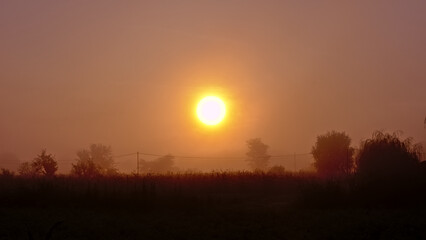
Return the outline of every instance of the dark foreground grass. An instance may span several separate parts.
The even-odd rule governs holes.
[[[426,209],[422,207],[423,194],[411,195],[407,197],[409,201],[385,201],[371,193],[370,189],[362,190],[354,179],[344,179],[328,181],[302,174],[292,175],[275,175],[244,173],[213,173],[135,177],[128,176],[88,179],[81,179],[68,177],[44,178],[31,178],[9,177],[0,179],[0,239],[47,239],[48,235],[52,239],[426,239]],[[380,201],[360,201],[366,197]]]
[[[376,209],[372,210],[358,209],[293,209],[283,208],[274,210],[267,208],[247,209],[238,207],[230,208],[225,207],[198,212],[177,211],[170,213],[166,211],[160,212],[150,212],[102,209],[104,210],[51,208],[4,208],[0,210],[0,217],[1,239],[29,239],[28,232],[36,239],[44,239],[50,228],[57,222],[62,223],[52,231],[52,239],[424,239],[426,235],[426,221],[424,217],[426,212],[412,209]]]

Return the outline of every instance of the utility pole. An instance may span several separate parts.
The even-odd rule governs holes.
[[[137,174],[139,177],[139,152],[137,152]]]

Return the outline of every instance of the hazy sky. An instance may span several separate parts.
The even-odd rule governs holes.
[[[246,139],[259,136],[269,145],[272,154],[306,153],[310,151],[317,135],[330,130],[346,131],[352,138],[355,147],[377,129],[391,131],[402,130],[405,137],[412,136],[415,141],[424,141],[426,135],[423,123],[426,113],[426,1],[420,1],[209,1],[34,1],[2,0],[0,4],[0,151],[16,154],[21,161],[31,160],[43,147],[55,154],[62,171],[68,171],[76,151],[93,143],[101,143],[112,146],[115,154],[142,151],[163,154],[214,156],[244,156]],[[228,104],[228,115],[224,124],[217,128],[209,130],[199,124],[194,116],[196,101],[207,93],[221,96]],[[243,160],[175,159],[178,166],[198,169],[247,167]],[[133,158],[121,158],[116,161],[120,168],[130,171],[135,164]]]

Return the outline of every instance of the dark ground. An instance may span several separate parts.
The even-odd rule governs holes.
[[[317,210],[295,209],[266,209],[249,210],[239,207],[217,209],[201,212],[147,213],[135,211],[131,211],[76,209],[62,209],[4,208],[0,210],[0,239],[30,239],[29,234],[35,239],[44,239],[52,226],[58,222],[62,222],[53,229],[51,239],[426,239],[426,215],[424,210],[408,209],[384,209],[380,210],[350,209]]]
[[[420,204],[385,205],[381,204],[354,205],[351,201],[345,200],[346,204],[335,204],[336,199],[342,201],[351,195],[341,193],[344,188],[311,186],[307,177],[289,176],[271,176],[247,174],[237,175],[218,175],[164,176],[137,178],[122,177],[91,180],[72,179],[65,177],[50,179],[28,179],[14,178],[0,181],[0,203],[0,239],[426,239],[426,209]],[[323,194],[327,194],[326,198],[320,199]],[[313,195],[312,188],[316,189]]]

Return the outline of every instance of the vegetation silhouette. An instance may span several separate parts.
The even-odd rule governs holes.
[[[22,162],[18,168],[18,171],[19,175],[27,177],[32,177],[36,175],[36,172],[32,167],[30,162]]]
[[[325,134],[317,136],[317,139],[315,144],[312,148],[311,152],[314,158],[314,165],[317,170],[318,174],[322,176],[333,177],[346,175],[350,174],[353,170],[353,160],[354,148],[351,147],[351,138],[344,132],[340,132],[332,131]]]
[[[284,167],[280,165],[275,165],[268,169],[267,173],[269,174],[276,175],[282,175],[286,173],[285,167]]]
[[[22,163],[18,169],[19,174],[23,176],[31,177],[38,176],[45,176],[49,177],[54,176],[57,170],[58,170],[58,166],[57,162],[52,154],[48,154],[46,149],[43,149],[41,153],[35,158],[34,158],[32,162],[26,162]]]
[[[33,160],[32,164],[31,164],[33,169],[38,173],[45,176],[51,176],[55,175],[55,174],[58,169],[58,165],[54,158],[55,157],[51,154],[47,154],[46,149],[43,149],[41,153]]]
[[[255,171],[223,172],[175,172],[173,155],[165,155],[153,161],[140,161],[142,175],[119,174],[115,169],[111,148],[100,144],[78,152],[72,175],[59,175],[52,178],[15,176],[4,170],[0,175],[0,211],[7,216],[17,215],[16,220],[26,216],[36,222],[41,218],[39,227],[30,227],[32,237],[51,236],[60,239],[88,236],[94,239],[159,239],[163,238],[200,239],[207,235],[222,239],[345,239],[349,230],[356,239],[379,239],[378,229],[394,229],[395,225],[393,220],[396,216],[406,228],[387,234],[390,239],[421,239],[425,237],[424,216],[416,217],[426,212],[424,205],[426,198],[426,175],[420,171],[426,163],[420,162],[419,147],[410,140],[402,140],[395,134],[375,132],[371,138],[363,141],[354,165],[344,160],[352,159],[353,150],[350,146],[350,139],[346,134],[333,131],[319,137],[314,149],[328,152],[330,160],[332,167],[326,171],[310,172],[287,172],[283,166],[277,165],[268,168],[268,147],[258,138],[246,141],[249,149],[247,160]],[[10,225],[9,220],[0,220],[1,225],[6,227],[3,235],[7,239],[25,239],[25,228]],[[29,176],[42,176],[38,163],[26,162],[19,173],[29,172]],[[46,227],[59,220],[65,220],[67,227],[52,227],[48,232]],[[51,155],[42,151],[32,162],[39,162]],[[89,219],[90,226],[80,219]],[[350,153],[350,158],[346,158],[345,151]],[[52,220],[44,216],[56,216]],[[325,148],[321,140],[326,141]]]
[[[377,131],[373,133],[372,138],[363,141],[356,159],[357,170],[357,174],[364,178],[375,180],[375,181],[382,180],[398,179],[399,182],[402,178],[410,177],[418,174],[421,167],[420,162],[422,154],[422,150],[421,145],[412,143],[412,139],[408,138],[404,140],[400,139],[397,133],[390,134]]]
[[[375,131],[371,138],[362,142],[359,152],[356,158],[357,172],[357,193],[359,201],[367,205],[405,206],[414,205],[426,200],[424,189],[426,189],[426,176],[422,170],[423,163],[420,162],[422,150],[420,144],[413,144],[412,138],[401,139],[397,133],[384,133],[380,131]]]
[[[88,149],[84,149],[77,152],[77,156],[76,163],[72,165],[71,174],[74,175],[84,177],[94,177],[104,175],[113,175],[118,173],[117,169],[114,166],[114,161],[112,155],[112,150],[110,146],[99,144],[92,144]]]
[[[399,137],[397,133],[390,134],[377,131],[373,133],[372,137],[362,142],[355,159],[355,163],[354,174],[344,176],[343,178],[323,180],[316,179],[303,185],[301,197],[299,203],[305,206],[326,207],[383,207],[421,207],[426,199],[426,176],[422,170],[425,162],[420,162],[422,150],[419,144],[413,144],[412,139],[408,138],[404,140]]]
[[[9,177],[14,177],[15,175],[15,173],[14,172],[10,170],[5,168],[1,168],[0,171],[0,176],[2,177],[11,178]]]
[[[150,161],[140,160],[140,172],[144,174],[154,173],[159,174],[163,174],[174,171],[174,156],[169,154],[164,156],[160,157],[153,161]]]
[[[255,171],[264,171],[266,170],[269,163],[270,155],[268,154],[268,150],[269,146],[263,143],[261,139],[259,138],[254,138],[253,139],[249,139],[246,143],[249,150],[246,154],[248,158],[246,160],[251,168]]]

